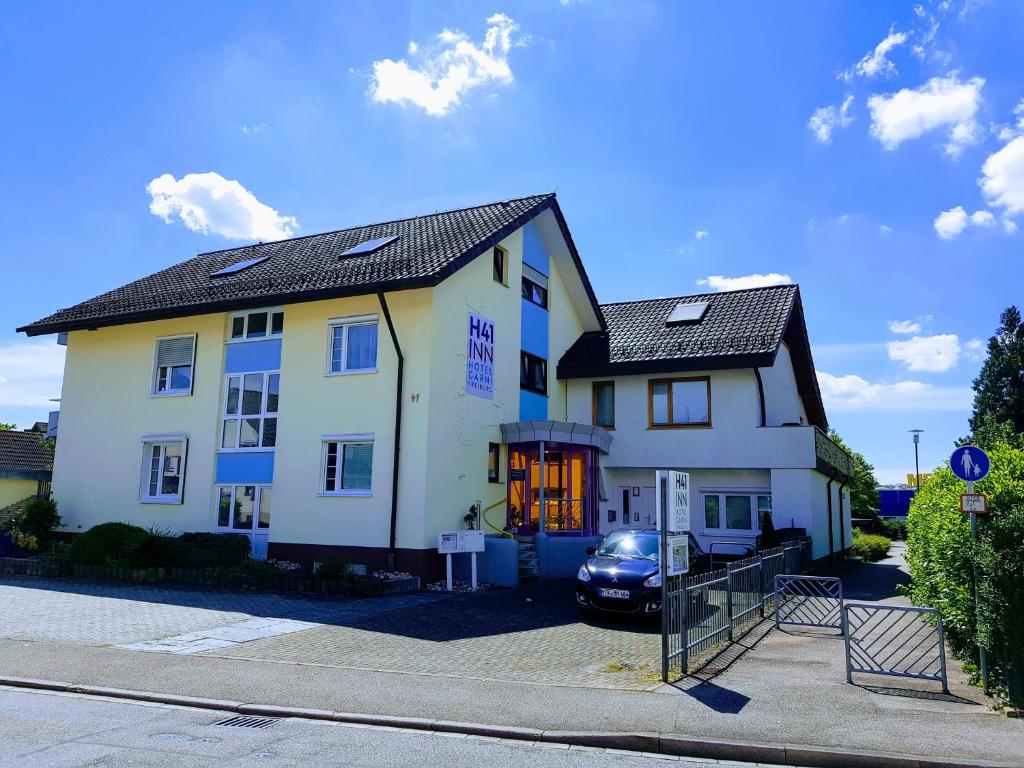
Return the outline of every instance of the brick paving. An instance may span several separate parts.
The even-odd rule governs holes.
[[[483,679],[642,690],[655,685],[661,638],[656,624],[580,622],[569,582],[533,583],[519,589],[459,595],[427,593],[344,601],[271,594],[251,594],[157,586],[77,582],[44,578],[8,577],[0,580],[0,603],[4,611],[0,637],[88,645],[130,646],[173,653],[176,640],[225,636],[239,639],[237,630],[260,618],[309,622],[313,627],[262,639],[194,646],[189,652],[222,657]],[[171,639],[165,650],[158,641]]]

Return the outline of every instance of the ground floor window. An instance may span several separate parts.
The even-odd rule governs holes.
[[[756,534],[760,529],[760,519],[766,514],[771,515],[771,495],[767,493],[717,491],[703,493],[704,528],[705,532],[747,533]]]
[[[354,435],[335,438],[327,437],[323,439],[320,493],[324,495],[370,496],[372,488],[372,476],[373,444],[372,435]]]
[[[271,510],[271,486],[248,485],[219,486],[217,528],[239,531],[250,531],[256,529],[269,529]]]
[[[186,443],[184,439],[166,440],[144,442],[144,458],[141,487],[141,497],[143,501],[158,503],[181,503],[185,465]]]

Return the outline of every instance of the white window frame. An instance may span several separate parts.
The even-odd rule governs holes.
[[[139,499],[142,503],[155,504],[170,504],[179,505],[183,503],[184,490],[188,453],[188,434],[166,434],[164,435],[146,435],[141,438],[142,450],[142,457],[140,473]],[[181,448],[180,466],[178,472],[179,481],[177,494],[165,494],[149,495],[149,489],[153,446],[165,447],[177,443]],[[165,450],[161,450],[161,468],[163,465]]]
[[[263,446],[264,423],[267,418],[280,419],[279,410],[274,412],[267,412],[267,403],[269,395],[269,376],[275,374],[280,377],[280,369],[261,371],[249,371],[225,374],[223,382],[220,428],[217,438],[218,452],[222,453],[245,452],[272,452],[276,450],[276,438],[274,446]],[[241,415],[244,390],[244,377],[249,374],[262,374],[264,383],[261,394],[260,414]],[[259,445],[251,447],[238,447],[243,420],[258,418],[260,422],[259,433]],[[240,378],[238,413],[232,414],[227,413],[228,396],[230,385],[230,379],[235,377]],[[224,424],[228,420],[236,420],[236,447],[223,447]]]
[[[353,326],[372,325],[377,326],[378,342],[378,360],[380,349],[380,329],[379,316],[375,314],[328,319],[328,323],[325,376],[338,376],[373,373],[378,371],[377,365],[367,368],[351,369],[345,368],[347,354],[349,329]],[[337,371],[332,370],[334,342],[334,330],[339,327],[344,327],[344,339],[342,343],[342,369]]]
[[[272,314],[285,312],[282,306],[268,308],[257,308],[233,312],[229,315],[226,336],[226,343],[231,344],[264,341],[268,339],[281,338],[283,334],[283,321],[281,332],[271,333],[272,323]],[[267,314],[267,332],[264,336],[248,338],[248,316],[252,314],[259,314],[262,313]],[[234,320],[239,317],[243,318],[243,335],[238,338],[232,338]]]
[[[374,479],[372,459],[371,466],[370,489],[340,489],[329,491],[326,487],[326,478],[328,447],[328,443],[339,443],[338,455],[339,459],[337,477],[339,483],[343,475],[343,465],[344,457],[343,445],[348,444],[369,444],[374,447],[374,433],[342,433],[344,434],[325,435],[321,436],[321,454],[319,488],[318,495],[326,497],[372,497]]]
[[[196,332],[191,334],[178,334],[156,338],[154,342],[150,397],[174,397],[189,396],[193,395],[196,366],[197,347],[198,341]],[[192,338],[192,346],[191,373],[188,389],[168,389],[162,391],[158,389],[160,379],[158,361],[160,342],[180,338]],[[168,385],[170,382],[170,371],[168,371]]]
[[[759,496],[766,496],[771,500],[772,494],[771,489],[753,489],[749,488],[729,489],[714,489],[700,489],[700,505],[699,510],[701,531],[706,534],[753,538],[761,534],[760,519],[757,500]],[[751,501],[751,529],[735,529],[726,527],[727,520],[725,500],[725,496],[748,496]],[[717,528],[708,527],[706,523],[704,498],[708,496],[716,496],[720,498],[719,507],[720,523],[721,527]]]
[[[267,490],[273,491],[273,485],[269,483],[223,483],[215,484],[213,530],[220,532],[232,532],[244,535],[253,534],[269,534],[270,527],[260,528],[258,524],[263,492]],[[220,499],[221,489],[231,488],[231,504],[234,508],[237,489],[253,485],[256,490],[254,504],[253,525],[248,528],[236,528],[231,525],[234,513],[233,509],[229,512],[229,526],[223,526],[219,524]],[[271,509],[271,526],[273,518],[273,509]]]

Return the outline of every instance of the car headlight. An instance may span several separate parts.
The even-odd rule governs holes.
[[[585,564],[580,566],[580,568],[577,574],[577,579],[584,582],[589,581],[591,577],[587,569]]]
[[[645,580],[643,583],[644,586],[649,588],[660,587],[662,586],[662,578],[660,573],[656,573]]]

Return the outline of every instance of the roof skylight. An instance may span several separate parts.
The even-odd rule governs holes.
[[[264,255],[250,258],[225,267],[211,274],[210,277],[221,277],[237,273],[256,265],[268,259],[270,255]]]
[[[688,323],[695,323],[700,321],[705,313],[709,305],[709,301],[702,301],[698,302],[681,302],[676,305],[666,321],[667,325],[683,324]]]
[[[389,236],[365,241],[347,250],[341,254],[342,257],[369,254],[374,252],[382,248],[399,239],[399,236]]]

